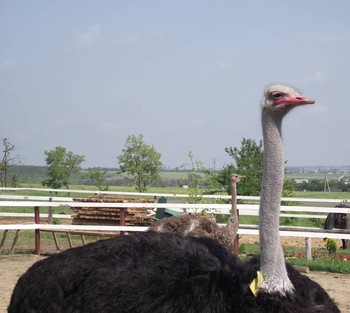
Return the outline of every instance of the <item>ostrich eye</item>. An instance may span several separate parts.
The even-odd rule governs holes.
[[[274,99],[278,99],[282,97],[283,95],[283,93],[279,92],[274,92],[271,94]]]

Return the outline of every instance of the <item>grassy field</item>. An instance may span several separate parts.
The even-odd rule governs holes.
[[[350,200],[350,192],[322,192],[302,191],[298,192],[294,191],[292,195],[294,197],[306,198],[329,199],[335,199],[346,200]]]
[[[350,274],[350,249],[338,249],[336,253],[329,255],[327,248],[318,248],[312,249],[312,260],[306,260],[305,255],[305,248],[293,246],[284,246],[283,249],[286,261],[292,265],[299,266],[304,266],[308,267],[312,271],[321,271],[339,273],[343,273]],[[248,255],[253,254],[259,253],[259,246],[251,244],[243,244],[240,248],[240,252]],[[242,256],[243,260],[246,257]]]
[[[343,199],[350,200],[350,192],[334,192],[312,191],[294,191],[291,197],[309,198],[332,199]],[[189,193],[188,190],[177,186],[170,187],[148,187],[146,192],[151,193],[183,194]],[[109,186],[108,191],[131,192],[136,192],[135,187],[131,186]],[[80,190],[95,191],[98,189],[94,186],[82,185],[71,185],[69,190]],[[49,193],[45,191],[20,191],[18,192],[14,192],[14,194],[33,195],[49,195]],[[46,188],[39,184],[26,184],[22,183],[20,187],[25,188]],[[68,191],[59,194],[62,196],[83,196],[87,194],[77,194],[67,190]],[[180,173],[172,173],[171,174],[177,175]],[[206,190],[202,190],[203,193],[206,193]],[[0,192],[1,193],[5,194],[9,192]],[[224,192],[221,194],[225,194]]]
[[[18,240],[14,252],[16,254],[34,254],[34,232],[27,230],[22,230],[19,234]],[[52,233],[46,232],[40,232],[41,241],[41,250],[43,254],[49,253],[53,253],[57,252]],[[15,235],[15,231],[9,231],[4,244],[1,254],[9,254]],[[60,249],[60,250],[64,250],[70,248],[69,243],[66,234],[60,233],[56,234]],[[83,244],[81,236],[76,235],[71,235],[71,239],[73,247],[81,246]],[[95,236],[84,236],[86,243],[97,241]],[[4,232],[0,231],[0,236],[1,238]],[[108,237],[99,237],[99,239],[103,239]]]

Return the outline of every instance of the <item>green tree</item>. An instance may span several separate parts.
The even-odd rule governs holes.
[[[261,139],[259,143],[252,139],[247,139],[243,138],[240,148],[234,147],[225,148],[226,153],[228,153],[234,160],[235,165],[234,168],[235,173],[236,173],[246,177],[240,181],[240,182],[237,186],[237,193],[241,195],[246,195],[255,196],[260,194],[261,184],[263,169],[263,145]]]
[[[193,155],[191,151],[187,154],[191,162],[189,170],[186,165],[182,165],[181,168],[185,169],[187,173],[186,177],[180,179],[180,184],[188,187],[189,195],[189,203],[199,203],[203,202],[202,196],[204,188],[208,185],[206,177],[202,174],[206,171],[204,167],[202,162],[198,160],[195,160]]]
[[[100,191],[104,191],[108,190],[109,187],[105,184],[107,171],[103,171],[92,168],[91,168],[89,169],[88,169],[86,175],[85,173],[85,177],[89,179]]]
[[[245,177],[237,185],[237,192],[239,195],[254,196],[259,196],[260,194],[261,185],[263,170],[263,145],[262,141],[257,142],[252,139],[245,139],[244,137],[241,143],[241,147],[233,147],[225,148],[225,150],[233,159],[235,163],[226,165],[220,171],[208,171],[206,172],[212,185],[216,187],[217,190],[224,189],[231,195],[230,185],[231,175],[235,173]],[[283,187],[283,197],[291,197],[293,192],[295,189],[295,184],[289,180],[285,180]],[[288,201],[287,205],[294,205],[296,204]]]
[[[120,168],[122,172],[126,172],[133,177],[134,182],[136,185],[136,190],[140,192],[145,192],[148,186],[159,179],[160,177],[159,173],[161,169],[162,165],[161,158],[161,154],[155,150],[155,148],[144,143],[142,135],[137,136],[133,135],[127,136],[127,139],[124,148],[121,153],[117,158]]]
[[[49,178],[43,181],[42,185],[57,189],[61,188],[63,186],[67,189],[69,189],[70,180],[73,175],[79,173],[81,169],[80,164],[85,160],[84,156],[77,155],[70,151],[67,151],[65,147],[59,146],[52,150],[45,150],[46,162],[48,166],[48,173]]]
[[[231,185],[231,177],[235,172],[235,168],[233,164],[227,164],[220,170],[212,171],[214,170],[206,169],[205,172],[206,176],[210,186],[212,187],[211,193],[216,193],[221,192],[224,190],[229,194],[231,194],[231,189],[230,191]]]
[[[207,171],[211,184],[219,190],[225,189],[229,195],[231,192],[231,184],[230,182],[232,173],[238,174],[245,177],[237,185],[237,193],[240,195],[245,195],[254,196],[259,195],[261,186],[263,167],[263,151],[262,140],[258,144],[255,140],[243,138],[240,148],[236,147],[225,148],[226,153],[234,159],[234,163],[232,164],[225,165],[222,170],[216,171]]]
[[[11,166],[20,163],[20,159],[18,155],[13,155],[13,154],[16,149],[16,148],[7,138],[3,138],[2,141],[3,149],[3,153],[2,158],[0,162],[0,183],[1,187],[7,187],[8,185],[8,173]],[[12,185],[18,182],[18,176],[16,177],[10,177],[11,186]]]

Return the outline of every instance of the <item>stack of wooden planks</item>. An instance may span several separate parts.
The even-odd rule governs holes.
[[[131,203],[155,203],[152,199],[127,198],[108,196],[93,196],[83,199],[73,199],[74,201],[83,202],[92,202],[125,203],[130,203],[130,207],[125,208],[125,225],[130,226],[142,226],[149,225],[155,215],[154,211],[148,208],[133,208]],[[120,225],[120,208],[86,207],[74,207],[73,224],[103,225]]]

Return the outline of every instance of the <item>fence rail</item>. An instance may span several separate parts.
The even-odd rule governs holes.
[[[51,193],[49,196],[41,196],[6,194],[0,194],[0,207],[4,207],[11,211],[11,209],[20,207],[33,208],[33,213],[22,213],[4,212],[0,213],[0,217],[35,217],[34,223],[26,224],[0,224],[0,230],[34,230],[36,233],[36,253],[40,254],[40,231],[58,231],[75,232],[82,231],[93,232],[97,231],[114,232],[125,232],[146,231],[148,227],[126,226],[123,224],[116,226],[86,225],[72,225],[40,224],[40,218],[48,216],[45,214],[40,214],[40,209],[47,207],[54,208],[65,207],[78,208],[76,207],[111,208],[118,208],[125,213],[125,208],[131,207],[136,208],[147,208],[154,211],[160,208],[166,207],[175,211],[187,213],[198,213],[204,210],[209,213],[214,214],[230,214],[231,204],[210,203],[200,204],[185,203],[189,195],[181,194],[170,194],[148,193],[92,191],[82,190],[63,190],[36,188],[0,188],[0,191],[6,192],[23,191],[43,191]],[[339,199],[315,199],[293,198],[283,198],[282,201],[295,201],[306,205],[292,206],[281,206],[281,217],[308,218],[314,218],[325,219],[328,213],[341,213],[350,214],[350,208],[336,208],[333,206],[345,202]],[[57,196],[53,197],[52,193],[61,193],[63,192],[77,193],[79,194],[108,195],[147,197],[152,197],[156,199],[161,197],[174,198],[181,198],[183,203],[173,203],[169,202],[165,203],[142,203],[134,202],[122,203],[73,201],[73,197],[61,197]],[[280,227],[280,235],[290,237],[321,238],[327,237],[337,239],[350,239],[350,230],[325,230],[320,228]],[[249,202],[245,204],[238,204],[239,214],[244,215],[258,216],[259,207],[256,203],[260,200],[259,197],[238,196],[237,199]],[[258,235],[258,225],[241,225],[237,234],[244,235]],[[222,195],[207,195],[202,198],[212,199],[214,203],[216,199],[230,199],[230,196]],[[59,214],[54,214],[53,218],[71,218],[71,215]]]

